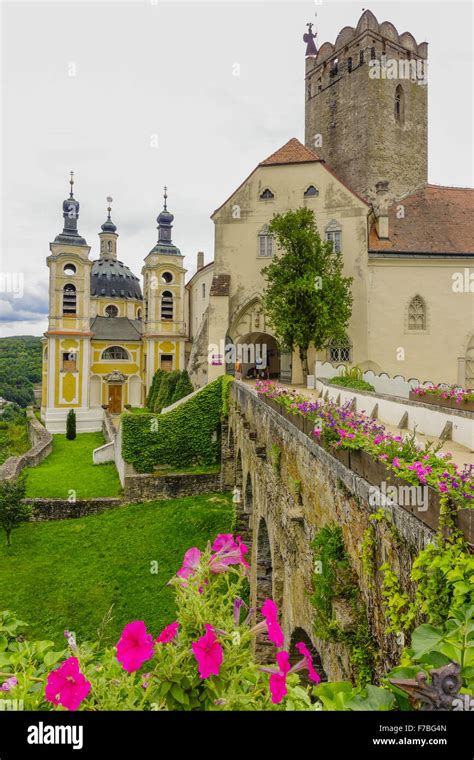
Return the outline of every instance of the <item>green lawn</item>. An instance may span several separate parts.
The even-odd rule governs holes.
[[[113,604],[112,620],[106,629],[105,641],[115,644],[125,624],[133,620],[144,620],[149,630],[155,635],[174,618],[173,592],[165,585],[179,568],[185,551],[193,545],[203,549],[218,533],[232,531],[233,514],[231,496],[221,493],[180,499],[123,506],[98,515],[69,520],[24,524],[13,532],[11,548],[6,547],[2,535],[0,542],[0,592],[1,608],[15,611],[19,618],[29,623],[28,637],[49,640],[64,644],[63,629],[73,630],[82,639],[93,639],[104,616]],[[152,561],[158,562],[158,574],[151,573]]]
[[[120,483],[114,462],[95,466],[92,460],[92,451],[105,443],[102,432],[78,434],[75,440],[68,440],[64,434],[54,434],[53,439],[53,451],[39,466],[25,470],[27,478],[27,497],[36,498],[68,498],[71,489],[76,491],[76,498],[80,499],[92,497],[112,497],[120,494]]]

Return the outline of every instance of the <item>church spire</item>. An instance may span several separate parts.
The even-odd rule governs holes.
[[[80,204],[74,197],[73,187],[74,185],[74,172],[71,170],[69,182],[70,186],[69,198],[65,199],[62,204],[63,216],[63,231],[55,238],[55,242],[60,242],[75,245],[86,245],[85,239],[80,236],[77,226],[79,214]]]
[[[114,199],[108,195],[106,199],[108,204],[107,209],[107,219],[101,226],[101,232],[98,234],[101,242],[100,253],[100,258],[113,259],[117,259],[117,237],[118,239],[117,228],[111,218],[111,204]]]
[[[164,186],[163,197],[163,209],[157,217],[158,241],[150,253],[160,253],[168,255],[181,255],[180,250],[172,243],[172,232],[174,216],[167,208],[168,192],[167,186]]]

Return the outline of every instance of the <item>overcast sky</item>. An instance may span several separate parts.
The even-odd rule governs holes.
[[[92,247],[91,258],[98,258],[98,232],[106,216],[106,195],[114,196],[112,217],[119,230],[118,256],[139,276],[144,257],[156,243],[156,217],[162,207],[162,186],[168,184],[168,206],[175,215],[174,242],[181,248],[189,276],[195,269],[196,252],[204,249],[206,262],[213,259],[213,226],[210,216],[257,164],[293,136],[304,142],[304,32],[317,11],[318,45],[335,39],[343,25],[355,26],[363,10],[360,2],[293,0],[189,2],[174,0],[24,2],[17,0],[1,3],[1,164],[0,335],[41,335],[46,328],[49,242],[62,230],[61,203],[67,197],[69,170],[76,172],[75,196],[80,202],[79,231]],[[472,186],[473,81],[472,3],[451,2],[371,2],[368,6],[380,21],[390,20],[400,32],[409,30],[418,41],[429,41],[429,182],[457,186]],[[24,297],[17,298],[7,291],[12,282],[4,273],[24,276]]]

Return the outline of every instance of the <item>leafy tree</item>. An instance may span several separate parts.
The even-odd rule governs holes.
[[[177,401],[193,392],[194,389],[188,374],[186,370],[181,373],[175,389],[171,403],[175,403]]]
[[[180,379],[181,373],[179,370],[175,370],[169,373],[168,384],[168,392],[166,402],[163,406],[169,406],[172,402],[179,379]]]
[[[157,395],[159,391],[162,380],[165,373],[162,369],[158,369],[155,373],[150,388],[147,401],[147,407],[150,411],[154,411],[154,406],[156,399]]]
[[[76,437],[76,417],[74,409],[71,409],[68,413],[67,417],[66,426],[66,436],[68,440],[74,440]]]
[[[33,385],[41,382],[42,348],[40,337],[24,336],[17,337],[5,338],[0,338],[0,396],[23,407],[33,403],[34,399]]]
[[[155,399],[154,406],[154,412],[161,412],[162,408],[166,406],[168,397],[169,387],[169,381],[170,373],[165,371],[161,380],[160,387]]]
[[[26,486],[24,476],[17,479],[5,480],[0,480],[0,526],[5,532],[7,546],[11,546],[11,532],[23,522],[29,519],[31,512],[31,506],[23,503],[26,491]]]
[[[275,238],[282,255],[276,255],[270,265],[263,270],[267,283],[264,295],[264,308],[280,345],[287,350],[298,350],[305,379],[308,373],[307,352],[312,343],[318,351],[325,348],[331,339],[344,340],[352,309],[351,278],[342,275],[343,263],[342,254],[334,250],[331,242],[322,242],[316,226],[313,212],[305,207],[283,214],[275,215],[269,226],[269,231]]]

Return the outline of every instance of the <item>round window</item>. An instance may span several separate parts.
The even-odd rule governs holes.
[[[161,276],[161,278],[162,282],[167,283],[168,283],[172,282],[173,278],[173,275],[169,272],[163,272]]]
[[[75,274],[76,274],[76,269],[75,265],[69,263],[65,265],[63,270],[65,275],[71,276]]]
[[[117,317],[118,313],[118,308],[114,305],[110,305],[106,307],[105,312],[106,316],[111,317]]]

